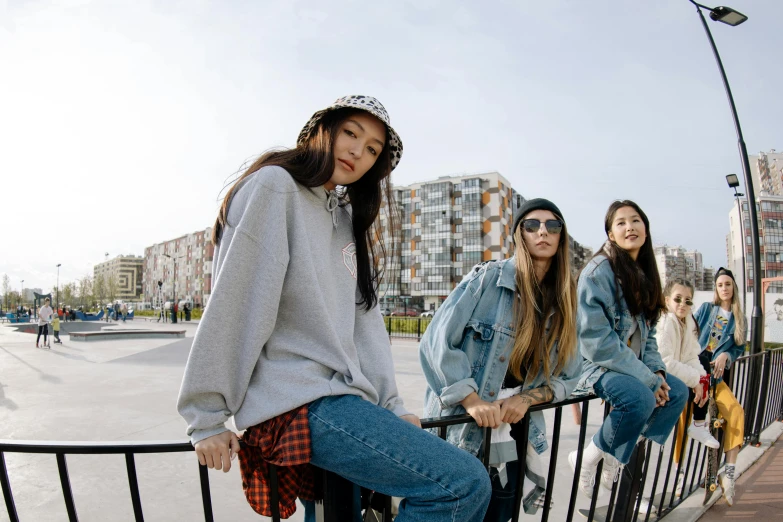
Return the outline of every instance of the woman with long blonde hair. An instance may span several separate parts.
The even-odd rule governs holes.
[[[724,373],[738,357],[744,355],[747,329],[745,316],[740,304],[739,294],[733,274],[730,270],[720,267],[715,275],[715,288],[713,302],[702,304],[694,315],[700,330],[699,342],[702,351],[699,357],[704,367],[711,371],[711,383],[715,388],[714,397],[720,414],[726,421],[724,428],[724,448],[726,452],[726,463],[724,473],[720,475],[720,481],[724,496],[729,506],[733,505],[735,485],[735,465],[739,451],[744,441],[744,411],[730,389],[723,380]],[[707,406],[700,407],[696,406],[694,410],[694,425],[698,428],[706,425]]]
[[[533,405],[564,400],[575,389],[581,367],[576,341],[576,288],[571,272],[567,229],[561,211],[549,200],[535,199],[524,203],[518,211],[513,225],[514,257],[480,264],[463,280],[439,308],[421,341],[420,358],[428,386],[425,398],[425,416],[432,417],[468,413],[476,423],[449,427],[447,437],[449,442],[478,456],[482,448],[483,427],[493,427],[490,461],[493,493],[485,520],[504,521],[511,519],[518,472],[515,426]],[[536,472],[536,457],[547,449],[545,422],[541,412],[532,412],[529,419],[527,475],[535,485],[531,495],[525,494],[524,510],[531,513],[539,504],[545,487],[543,472]]]

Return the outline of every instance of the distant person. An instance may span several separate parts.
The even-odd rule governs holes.
[[[55,313],[52,319],[52,322],[54,341],[55,344],[62,344],[59,336],[60,328],[60,320],[58,314]]]
[[[120,312],[122,316],[122,321],[126,323],[126,320],[128,312],[128,308],[126,303],[123,303],[121,306]]]
[[[50,299],[46,298],[43,305],[38,312],[38,335],[36,341],[36,348],[48,348],[48,325],[52,318],[53,310],[50,305]],[[43,346],[39,346],[40,338],[43,333],[44,339]]]

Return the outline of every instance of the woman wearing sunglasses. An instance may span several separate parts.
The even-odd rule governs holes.
[[[701,420],[688,427],[688,435],[697,441],[711,448],[719,448],[719,442],[710,434],[705,421],[708,400],[709,376],[700,359],[701,348],[698,341],[699,329],[692,315],[692,310],[694,289],[691,281],[679,278],[668,281],[663,291],[668,312],[659,319],[657,327],[659,350],[668,373],[677,377],[691,389],[690,398],[694,403],[694,415]],[[687,406],[682,412],[675,438],[674,460],[679,466],[685,429],[690,421]],[[680,469],[677,476],[676,493],[681,496],[685,481],[684,470]]]
[[[613,409],[584,451],[579,472],[579,490],[591,497],[595,487],[597,464],[604,458],[600,484],[610,490],[619,475],[620,467],[628,462],[640,436],[663,445],[681,413],[688,396],[687,387],[676,377],[668,373],[657,347],[655,326],[664,308],[661,284],[653,249],[648,218],[636,203],[628,200],[611,203],[605,218],[605,230],[608,240],[582,271],[578,284],[577,332],[580,351],[584,359],[583,374],[578,387],[579,392],[593,392],[611,405]],[[569,455],[569,463],[576,468],[578,454],[576,450]]]
[[[512,258],[478,265],[456,288],[437,311],[420,344],[420,358],[428,386],[425,396],[425,417],[435,417],[468,413],[476,422],[447,428],[448,442],[479,456],[486,425],[493,428],[490,459],[493,494],[484,521],[506,521],[512,517],[518,473],[516,438],[523,437],[516,425],[533,405],[564,400],[575,389],[582,363],[577,351],[575,323],[576,305],[575,284],[571,273],[568,234],[560,210],[549,200],[534,199],[524,203],[517,213],[513,226],[514,254]],[[545,487],[544,473],[537,456],[547,449],[544,417],[541,412],[532,412],[529,425],[526,475],[535,485],[529,495],[526,490],[523,504],[526,512],[535,512]]]
[[[735,485],[735,465],[739,451],[744,441],[744,411],[730,389],[723,380],[724,373],[737,358],[745,354],[746,323],[733,274],[730,270],[720,267],[715,275],[715,287],[713,303],[703,303],[694,315],[700,330],[699,343],[701,347],[700,359],[705,368],[711,369],[712,381],[715,385],[715,399],[720,415],[727,421],[724,425],[724,447],[726,451],[726,460],[725,471],[719,477],[724,496],[729,506],[733,505]],[[703,408],[694,408],[694,425],[706,424],[707,406]]]

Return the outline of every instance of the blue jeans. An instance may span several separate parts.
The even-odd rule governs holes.
[[[518,481],[519,466],[519,460],[506,463],[507,484],[504,488],[496,471],[493,467],[491,473],[492,495],[487,513],[484,518],[484,522],[507,522],[512,519],[515,505],[515,498]]]
[[[688,388],[675,376],[667,373],[666,382],[671,388],[669,395],[670,400],[660,407],[656,407],[653,391],[643,383],[634,377],[609,370],[602,375],[594,385],[595,394],[609,403],[613,409],[593,439],[599,449],[614,456],[621,464],[627,464],[640,435],[663,446],[682,412],[688,397]]]
[[[309,411],[313,465],[336,473],[357,485],[392,496],[403,497],[396,522],[420,521],[437,522],[471,522],[483,519],[491,494],[489,475],[476,457],[401,419],[391,412],[353,395],[324,397],[310,404]],[[313,511],[311,503],[306,503],[306,521]]]

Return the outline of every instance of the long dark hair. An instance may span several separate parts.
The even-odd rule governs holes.
[[[387,259],[382,233],[377,218],[383,204],[388,218],[386,232],[391,238],[390,244],[395,245],[396,219],[396,206],[393,201],[390,179],[391,167],[391,157],[389,149],[389,134],[387,128],[385,144],[374,164],[365,175],[355,182],[342,188],[338,193],[342,205],[351,204],[352,226],[356,249],[357,283],[361,298],[358,304],[369,310],[377,304],[377,292],[383,272],[380,259]],[[352,115],[363,111],[353,109],[335,109],[324,114],[306,140],[293,149],[268,151],[251,164],[229,189],[220,208],[212,233],[212,243],[219,244],[225,226],[230,225],[227,220],[229,207],[233,196],[243,180],[265,166],[279,166],[286,170],[297,183],[309,188],[324,186],[334,174],[335,162],[333,154],[333,142],[341,124]]]
[[[630,313],[635,316],[642,315],[650,322],[656,322],[660,316],[666,309],[661,283],[653,248],[649,219],[639,206],[631,200],[617,200],[610,205],[605,216],[605,230],[608,239],[616,212],[623,207],[631,207],[639,214],[646,228],[646,238],[635,261],[628,252],[620,247],[614,241],[608,240],[604,247],[594,257],[603,255],[607,257],[613,269],[617,286],[621,288]]]
[[[536,278],[533,261],[519,225],[514,232],[516,280],[519,297],[515,302],[512,322],[516,329],[508,370],[518,381],[522,381],[521,366],[526,366],[528,377],[535,378],[542,367],[548,384],[552,376],[558,376],[578,353],[576,329],[576,285],[571,271],[568,234],[564,219],[556,214],[556,218],[563,222],[558,248],[546,275],[540,284]],[[550,368],[550,355],[557,340],[558,344],[557,360],[554,368]],[[547,325],[550,310],[554,310],[551,323]]]

